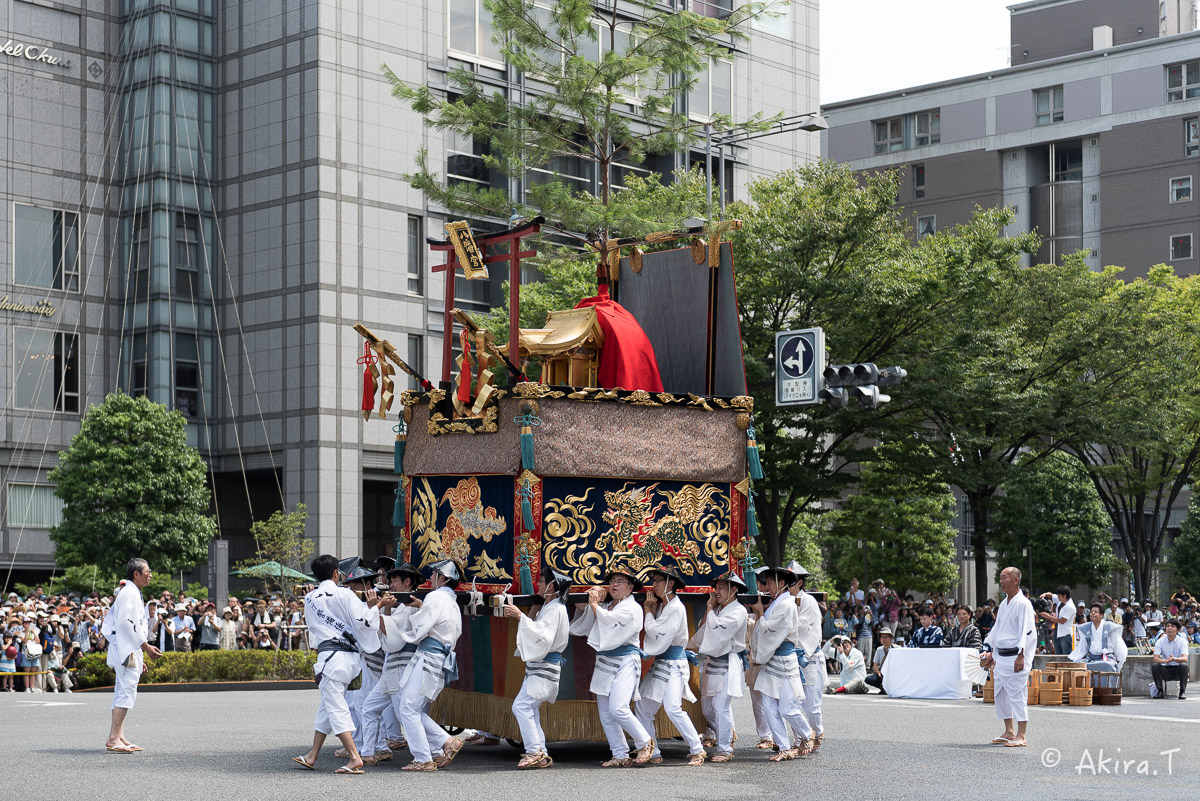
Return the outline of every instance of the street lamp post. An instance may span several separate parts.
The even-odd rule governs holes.
[[[797,131],[815,132],[829,129],[828,122],[818,113],[807,113],[781,118],[764,131],[744,131],[714,136],[711,125],[706,125],[706,173],[708,180],[707,195],[709,208],[711,208],[712,182],[712,149],[715,143],[717,148],[719,209],[723,213],[725,206],[724,167],[726,146],[775,135]]]

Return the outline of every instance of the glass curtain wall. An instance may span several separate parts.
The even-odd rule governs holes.
[[[175,408],[188,418],[191,443],[206,449],[209,443],[200,441],[205,419],[213,417],[213,266],[216,242],[212,197],[217,162],[214,151],[216,0],[120,0],[122,35],[121,127],[119,173],[121,177],[120,262],[116,267],[121,278],[122,332],[121,382],[126,391]]]

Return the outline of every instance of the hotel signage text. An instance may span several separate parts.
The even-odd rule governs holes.
[[[28,304],[10,301],[9,296],[0,297],[0,311],[6,311],[23,313],[48,317],[52,317],[57,310],[48,299],[41,299],[35,304]]]
[[[48,48],[40,46],[21,43],[8,39],[0,49],[0,54],[13,58],[20,58],[66,69],[71,67],[71,62],[59,56],[54,55]]]

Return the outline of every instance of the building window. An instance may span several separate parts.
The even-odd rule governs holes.
[[[1167,98],[1169,102],[1181,101],[1185,99],[1200,97],[1200,60],[1179,64],[1167,66],[1167,79],[1168,87]]]
[[[1170,190],[1169,195],[1170,203],[1188,202],[1192,199],[1191,192],[1192,178],[1189,176],[1186,177],[1172,178],[1169,183]]]
[[[928,216],[922,216],[917,218],[917,235],[918,239],[922,239],[928,236],[933,236],[936,232],[936,217],[932,215]]]
[[[409,365],[417,374],[424,375],[423,342],[423,337],[419,335],[408,335],[407,340],[407,356],[406,360]],[[418,392],[421,388],[413,377],[408,376],[408,389]]]
[[[492,16],[482,0],[451,0],[448,4],[448,35],[449,49],[458,53],[499,64],[504,64],[499,46],[492,39]]]
[[[925,164],[919,164],[913,166],[913,196],[915,200],[925,199],[926,181]]]
[[[1182,260],[1190,260],[1192,257],[1192,234],[1173,235],[1170,241],[1171,261]]]
[[[48,529],[58,525],[62,522],[63,501],[55,494],[52,486],[15,483],[8,483],[8,487],[7,526],[21,528],[41,528]]]
[[[78,335],[21,327],[15,327],[13,331],[14,394],[15,404],[18,408],[77,413],[79,408]]]
[[[201,412],[200,407],[200,366],[197,342],[197,337],[193,334],[175,334],[175,408],[186,417],[193,418],[200,416]]]
[[[423,231],[422,218],[418,216],[408,216],[407,221],[408,249],[407,262],[407,291],[412,294],[421,295],[423,291],[423,280],[425,245]]]
[[[526,202],[538,205],[529,195],[530,188],[554,182],[557,178],[575,193],[592,194],[596,167],[592,161],[578,155],[556,155],[542,166],[526,170],[524,187],[526,192]],[[573,138],[576,152],[585,152],[589,147],[588,140],[583,135],[576,133]]]
[[[1056,86],[1035,91],[1035,116],[1037,126],[1042,126],[1063,121],[1063,86]]]
[[[913,115],[914,139],[914,146],[920,147],[940,143],[940,110],[931,110],[933,111],[921,112]]]
[[[133,334],[132,341],[131,368],[129,392],[132,397],[147,396],[148,371],[147,334]]]
[[[488,151],[485,141],[450,129],[447,147],[447,168],[448,184],[474,183],[485,189],[489,184],[489,172],[483,157]]]
[[[1184,121],[1185,127],[1185,157],[1194,157],[1200,154],[1200,119],[1195,118]]]
[[[689,114],[694,117],[709,118],[719,115],[728,116],[732,114],[732,62],[720,59],[711,59],[708,68],[696,74],[696,81],[688,95]]]
[[[14,211],[14,283],[22,285],[77,292],[79,288],[80,243],[79,236],[79,215],[73,212],[16,204]]]
[[[176,219],[175,240],[175,293],[185,299],[193,299],[200,296],[200,268],[201,254],[198,218],[193,215],[178,214]]]
[[[875,122],[875,153],[880,154],[897,151],[904,149],[903,125],[903,119],[899,117]]]

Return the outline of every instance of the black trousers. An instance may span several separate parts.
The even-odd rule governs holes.
[[[1165,694],[1164,681],[1179,680],[1179,696],[1184,695],[1189,678],[1189,669],[1187,664],[1179,663],[1168,664],[1152,664],[1152,678],[1161,696]]]
[[[882,681],[882,676],[873,673],[867,675],[863,681],[868,685],[883,690]]]

